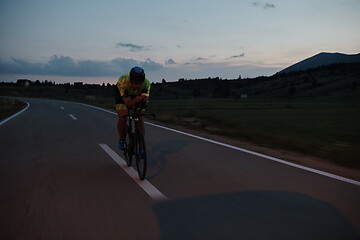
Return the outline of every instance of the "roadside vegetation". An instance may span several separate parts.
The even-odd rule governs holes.
[[[27,105],[24,103],[13,99],[1,98],[0,99],[0,121],[1,121],[14,114],[24,108]]]
[[[176,82],[165,82],[152,84],[151,99],[148,111],[157,114],[156,120],[166,125],[173,127],[181,126],[190,129],[227,137],[237,140],[249,142],[274,149],[295,151],[323,158],[339,165],[354,168],[360,168],[360,71],[359,64],[341,64],[304,71],[281,74],[277,74],[271,77],[261,77],[253,79],[242,79],[224,80],[217,78],[200,79],[192,80],[180,79]],[[0,83],[0,96],[17,96],[60,99],[64,100],[82,102],[114,110],[113,85],[87,85],[77,86],[66,84],[42,83],[38,82],[27,87],[22,87],[15,84]],[[2,100],[1,106],[8,106],[12,104],[14,113],[22,107],[17,103],[13,103],[9,100]],[[1,108],[1,115],[9,114]]]

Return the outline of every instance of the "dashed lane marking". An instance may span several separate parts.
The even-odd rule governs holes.
[[[69,115],[73,120],[77,120],[77,119],[74,115],[70,114]]]

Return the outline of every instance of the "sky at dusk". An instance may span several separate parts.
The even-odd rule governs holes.
[[[274,0],[264,1],[230,0],[97,0],[55,0],[0,0],[0,81],[16,81],[19,77],[34,80],[51,80],[57,83],[80,81],[91,83],[115,83],[118,77],[137,65],[144,68],[148,79],[154,83],[162,80],[175,81],[181,78],[191,79],[213,77],[227,78],[269,76],[297,62],[321,52],[339,52],[349,54],[360,54],[360,0]]]

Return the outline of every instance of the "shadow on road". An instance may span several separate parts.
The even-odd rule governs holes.
[[[203,196],[194,198],[162,202],[155,205],[154,208],[161,230],[161,239],[271,239],[328,239],[359,239],[355,232],[346,219],[339,213],[335,207],[327,202],[315,199],[300,193],[277,191],[250,191],[248,192],[239,192],[219,195]]]
[[[184,141],[173,139],[174,140],[169,140],[161,142],[149,149],[147,149],[148,165],[148,174],[147,179],[150,179],[155,177],[162,172],[165,168],[167,164],[167,155],[171,154],[175,154],[181,151],[188,143]]]

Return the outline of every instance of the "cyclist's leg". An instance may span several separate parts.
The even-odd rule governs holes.
[[[123,117],[128,114],[127,108],[126,108],[125,104],[116,104],[116,108],[118,117],[117,128],[119,136],[119,145],[123,145],[118,147],[123,148],[125,147],[126,129],[126,122],[127,118]]]

